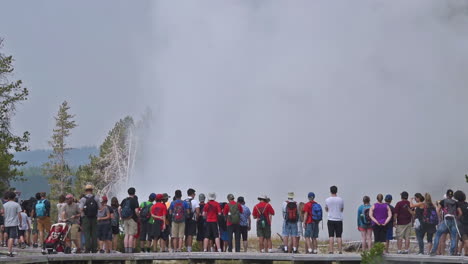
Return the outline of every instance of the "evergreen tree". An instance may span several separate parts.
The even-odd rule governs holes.
[[[27,88],[22,87],[22,81],[20,80],[9,82],[8,77],[13,73],[14,69],[12,64],[13,60],[12,56],[7,56],[0,52],[0,193],[8,189],[10,185],[10,181],[21,177],[22,173],[18,168],[26,164],[26,162],[21,162],[14,159],[14,152],[26,151],[28,150],[27,143],[29,140],[29,132],[24,132],[22,136],[13,135],[11,127],[11,120],[16,111],[16,106],[21,102],[27,100],[28,92]],[[0,49],[3,41],[0,37]]]
[[[44,174],[49,176],[49,183],[51,187],[51,193],[52,197],[56,197],[61,194],[65,194],[71,192],[72,178],[72,173],[66,161],[65,156],[68,150],[70,150],[66,142],[67,137],[71,136],[71,130],[77,126],[77,125],[73,119],[74,115],[69,114],[70,108],[66,100],[60,106],[58,114],[55,118],[56,122],[56,127],[53,131],[52,139],[49,143],[53,150],[49,157],[49,161],[44,164]]]

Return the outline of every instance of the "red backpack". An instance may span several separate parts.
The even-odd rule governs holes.
[[[285,218],[286,221],[294,223],[298,221],[299,218],[298,213],[297,203],[295,202],[287,202]]]

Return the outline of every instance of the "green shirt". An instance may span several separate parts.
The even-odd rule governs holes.
[[[146,206],[151,204],[152,207],[153,203],[154,202],[147,201],[143,202],[140,205],[140,213],[142,209]],[[151,207],[149,211],[150,217],[150,219],[148,221],[149,224],[154,224],[154,220],[151,216]]]

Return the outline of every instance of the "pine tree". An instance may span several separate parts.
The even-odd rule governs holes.
[[[52,197],[56,197],[61,194],[65,194],[71,192],[72,178],[73,180],[72,173],[66,161],[65,156],[68,150],[70,150],[66,142],[67,137],[71,136],[71,130],[77,126],[77,125],[73,119],[74,115],[69,114],[70,108],[66,100],[61,105],[58,113],[56,118],[55,116],[56,126],[53,132],[52,139],[49,143],[53,150],[49,157],[49,161],[44,164],[44,174],[49,176],[49,183],[51,187],[51,193]]]
[[[12,181],[21,177],[22,173],[18,168],[26,164],[26,162],[22,162],[14,159],[14,152],[26,151],[28,150],[27,143],[29,140],[29,132],[24,132],[22,136],[14,135],[11,130],[11,120],[15,113],[17,104],[23,101],[27,100],[28,92],[27,88],[22,87],[22,81],[18,80],[13,82],[8,81],[8,77],[13,73],[14,69],[12,65],[13,60],[12,56],[6,56],[2,53],[0,53],[0,192],[2,192],[9,188],[11,179]],[[0,49],[3,41],[0,37]]]

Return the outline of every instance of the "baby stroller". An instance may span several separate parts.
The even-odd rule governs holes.
[[[70,226],[66,223],[58,223],[53,225],[52,224],[49,234],[43,244],[42,254],[56,254],[59,252],[67,253],[71,253],[71,248],[66,247],[65,240],[68,234]]]

